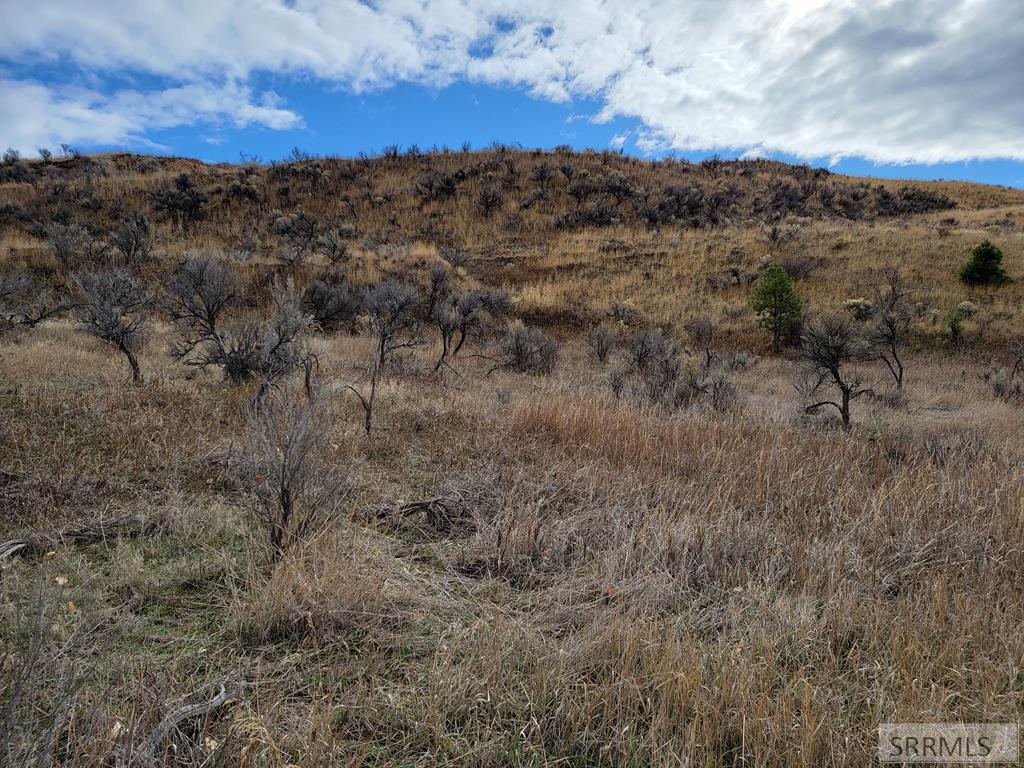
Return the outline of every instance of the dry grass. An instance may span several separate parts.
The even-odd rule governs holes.
[[[727,311],[747,304],[746,287],[709,290],[706,277],[734,260],[751,269],[771,253],[760,228],[747,221],[717,229],[652,232],[635,227],[555,232],[538,215],[462,270],[462,285],[505,284],[517,298],[516,314],[552,324],[565,342],[557,369],[548,377],[489,370],[491,362],[465,354],[454,372],[432,373],[438,350],[431,340],[397,360],[382,386],[375,432],[363,435],[358,404],[342,387],[365,379],[370,345],[366,336],[326,335],[313,340],[327,461],[353,478],[332,522],[270,567],[265,534],[255,529],[241,458],[250,391],[176,363],[165,353],[173,330],[158,321],[140,358],[147,383],[135,388],[112,351],[60,320],[0,339],[0,541],[29,533],[44,545],[0,564],[0,704],[10,700],[10,675],[32,647],[45,649],[14,722],[17,748],[43,735],[36,765],[110,766],[143,741],[172,706],[208,697],[226,679],[230,704],[172,734],[155,761],[167,766],[506,765],[868,765],[874,761],[874,727],[885,721],[1013,721],[1024,715],[1024,551],[1024,411],[995,397],[977,375],[1000,350],[975,342],[957,350],[925,339],[908,357],[907,397],[857,400],[851,432],[801,412],[793,360],[774,356],[735,374],[740,402],[722,414],[701,405],[674,411],[629,396],[614,398],[606,381],[625,351],[600,366],[576,330],[626,300],[657,322],[678,322],[698,312],[720,320],[725,348],[761,344],[750,316]],[[899,256],[939,307],[970,297],[951,277],[966,249],[1023,205],[1012,191],[943,185],[961,204],[950,232],[937,233],[944,213],[883,222],[806,221],[791,248],[824,261],[798,288],[818,307],[849,297],[864,270]],[[346,270],[364,280],[422,269],[435,259],[435,242],[359,252]],[[226,234],[209,223],[190,235],[167,231],[151,276],[158,282],[179,252],[198,243],[223,246]],[[78,543],[67,531],[130,513],[160,524],[139,534]],[[993,338],[1010,337],[1020,312],[1020,282],[992,293]],[[120,174],[94,181],[98,197],[160,186],[175,170]],[[478,218],[460,197],[450,220],[467,247],[480,247],[500,226]],[[1020,277],[1024,241],[1015,228],[998,225],[1010,272]],[[364,232],[387,223],[386,213],[361,200],[357,219]],[[261,256],[245,268],[254,305],[270,262]],[[14,615],[35,605],[53,624],[37,635]],[[432,211],[400,206],[391,212],[408,229]],[[400,190],[401,167],[384,167],[375,184]],[[33,238],[8,231],[5,241],[21,260]],[[410,502],[442,500],[433,511]]]

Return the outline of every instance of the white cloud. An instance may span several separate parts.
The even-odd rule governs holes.
[[[604,103],[598,118],[637,117],[646,129],[636,137],[641,146],[687,149],[785,152],[804,157],[861,156],[885,162],[930,162],[1001,157],[1024,159],[1024,101],[1021,97],[1021,74],[1024,70],[1024,3],[1019,0],[630,0],[379,0],[373,4],[347,0],[151,0],[145,3],[93,0],[84,14],[79,0],[48,0],[8,11],[0,36],[0,55],[9,59],[68,59],[90,71],[139,71],[193,83],[246,81],[255,71],[308,75],[355,90],[383,87],[399,81],[443,85],[459,79],[525,88],[539,98],[561,101],[584,95]],[[182,110],[146,93],[153,110],[117,100],[87,112],[87,125],[101,126],[131,117],[125,136],[140,136],[150,119],[187,119]],[[280,126],[296,118],[274,104],[226,94],[223,104],[206,103],[194,114]],[[12,143],[9,126],[0,128],[0,143]],[[215,97],[218,88],[192,85]]]
[[[609,146],[616,149],[622,148],[629,137],[630,133],[628,130],[622,133],[614,135],[609,141]]]
[[[259,124],[276,130],[301,125],[301,119],[294,113],[274,105],[271,95],[255,102],[250,89],[234,84],[216,87],[205,84],[194,84],[152,92],[124,90],[107,95],[85,88],[54,88],[35,82],[0,80],[0,111],[6,116],[0,132],[0,144],[28,153],[39,147],[55,147],[63,143],[95,145],[124,145],[157,148],[145,135],[147,131],[200,123],[226,123],[236,127]]]

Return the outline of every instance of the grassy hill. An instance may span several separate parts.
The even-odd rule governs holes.
[[[113,154],[9,164],[0,169],[0,750],[2,764],[91,766],[592,765],[874,765],[879,722],[1011,722],[1024,716],[1024,550],[1024,384],[1020,376],[1024,192],[978,185],[853,179],[772,162],[650,163],[610,154],[497,150],[239,166]],[[808,365],[808,334],[839,309],[858,349],[879,318],[848,298],[873,298],[880,269],[896,267],[909,292],[902,389],[875,353],[842,359],[842,376],[857,389],[849,430],[828,409],[806,410],[821,368]],[[773,354],[750,301],[768,262],[783,264],[805,304],[805,344]],[[972,248],[987,238],[1001,249],[1012,283],[968,288],[956,276]],[[111,326],[126,331],[142,379],[136,384]],[[188,309],[219,307],[208,329]],[[363,427],[372,391],[373,429]]]
[[[827,307],[864,294],[871,270],[900,265],[942,315],[969,299],[991,315],[990,341],[1013,338],[1024,296],[1018,283],[995,291],[966,289],[957,279],[957,270],[976,244],[987,237],[1003,249],[1011,274],[1024,275],[1024,236],[1017,221],[1024,211],[1024,191],[956,182],[901,182],[843,177],[824,170],[769,161],[648,162],[611,153],[498,151],[407,154],[358,159],[309,159],[273,165],[206,165],[193,160],[122,155],[87,156],[6,169],[7,182],[0,185],[0,252],[50,267],[44,229],[48,222],[78,222],[102,238],[127,211],[143,211],[150,217],[165,268],[192,248],[212,247],[240,255],[250,269],[275,268],[298,247],[309,247],[300,271],[309,276],[330,262],[314,241],[323,232],[337,232],[350,257],[342,259],[353,280],[372,280],[383,274],[424,282],[438,248],[461,249],[471,257],[465,267],[474,280],[509,291],[519,313],[536,323],[577,331],[603,318],[617,304],[631,305],[653,323],[680,324],[698,312],[716,319],[728,344],[758,344],[751,313],[746,310],[749,282],[767,260],[781,260],[793,268],[800,292],[813,306]]]

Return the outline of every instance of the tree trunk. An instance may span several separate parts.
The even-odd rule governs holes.
[[[131,368],[133,385],[140,385],[143,381],[143,379],[137,357],[135,353],[130,348],[122,347],[121,350],[126,357]]]

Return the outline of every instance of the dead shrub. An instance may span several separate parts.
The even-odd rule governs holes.
[[[557,342],[545,334],[540,329],[528,327],[519,320],[515,320],[508,328],[500,344],[501,362],[490,370],[506,369],[521,372],[542,374],[552,372],[557,361],[559,349]]]
[[[272,562],[277,562],[289,548],[321,529],[334,518],[347,492],[347,480],[329,461],[326,424],[320,401],[303,400],[289,389],[274,392],[253,406],[247,424],[247,453],[244,459],[245,479],[254,497],[254,516],[269,540]]]
[[[146,328],[145,312],[151,300],[139,284],[125,271],[95,273],[80,273],[73,278],[80,297],[77,310],[81,328],[91,335],[113,346],[124,355],[130,366],[133,384],[139,384],[143,381],[137,354],[145,341]]]

